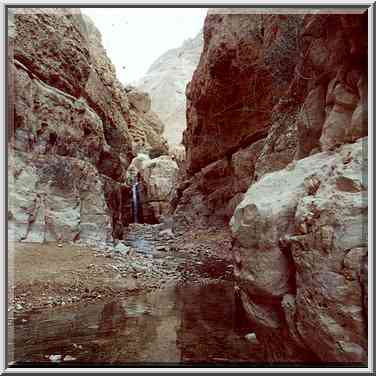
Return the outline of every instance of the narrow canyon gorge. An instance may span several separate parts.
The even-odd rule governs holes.
[[[85,362],[102,364],[115,363],[240,364],[368,365],[368,178],[368,34],[367,10],[350,12],[268,9],[210,8],[198,36],[158,57],[144,77],[127,85],[121,83],[102,43],[101,34],[91,19],[77,8],[13,8],[8,15],[8,129],[8,291],[12,364],[68,363]],[[63,330],[69,328],[68,343]]]

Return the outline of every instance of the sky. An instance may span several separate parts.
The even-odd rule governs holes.
[[[169,49],[179,47],[186,39],[195,37],[203,27],[207,9],[201,8],[102,8],[82,8],[81,11],[92,19],[102,35],[102,42],[111,61],[115,65],[118,79],[125,84],[133,82],[144,76],[151,65],[157,58]]]

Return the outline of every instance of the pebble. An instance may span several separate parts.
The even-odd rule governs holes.
[[[77,359],[69,355],[66,355],[63,360],[66,361],[73,361]]]
[[[51,355],[47,358],[49,358],[51,362],[60,362],[62,357],[63,356],[58,354],[54,354],[52,355]]]
[[[114,248],[114,251],[120,253],[126,253],[130,251],[129,247],[128,247],[122,243],[118,243]]]
[[[207,264],[207,254],[215,253],[209,240],[207,245],[201,240],[196,241],[184,238],[178,239],[169,231],[162,231],[156,226],[145,225],[130,227],[131,233],[126,240],[120,241],[116,244],[107,245],[99,250],[97,244],[93,249],[95,257],[106,257],[112,260],[101,265],[93,264],[86,264],[87,270],[91,275],[106,273],[106,269],[119,273],[116,278],[130,278],[139,285],[138,288],[152,289],[159,288],[167,283],[179,283],[187,280],[191,282],[200,281],[205,274],[198,265]],[[67,297],[48,297],[48,291],[49,281],[45,284],[46,288],[42,294],[47,302],[43,303],[52,307],[78,302],[87,298],[95,298],[100,299],[101,295],[91,294],[81,295],[86,284],[80,281],[80,271],[72,271],[73,274],[78,276],[79,289],[77,285],[65,290]],[[15,310],[27,309],[28,305],[20,300],[16,300]],[[233,265],[226,265],[223,271],[224,274],[232,272]],[[115,248],[127,250],[126,252],[116,251]],[[250,336],[250,341],[258,340]],[[67,296],[74,293],[78,296]],[[177,236],[184,235],[181,231]],[[212,262],[221,261],[212,259]],[[162,236],[158,240],[158,234]],[[64,245],[59,242],[59,246]]]
[[[251,343],[254,344],[259,344],[259,342],[255,333],[247,333],[249,334],[245,335],[245,339]]]

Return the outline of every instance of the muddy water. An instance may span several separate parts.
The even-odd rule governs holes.
[[[18,364],[73,366],[87,365],[114,366],[142,365],[214,365],[230,365],[260,362],[260,349],[246,341],[237,327],[238,319],[234,302],[233,287],[229,281],[218,284],[176,286],[143,296],[133,297],[122,300],[76,307],[65,307],[43,312],[20,315],[14,318],[13,330],[9,331],[9,346],[11,359]],[[61,355],[54,358],[58,362],[52,363],[49,355]]]

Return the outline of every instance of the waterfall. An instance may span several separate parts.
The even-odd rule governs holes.
[[[139,223],[139,205],[140,207],[139,198],[139,183],[137,182],[133,184],[132,185],[132,198],[133,218],[133,222],[135,223]]]

